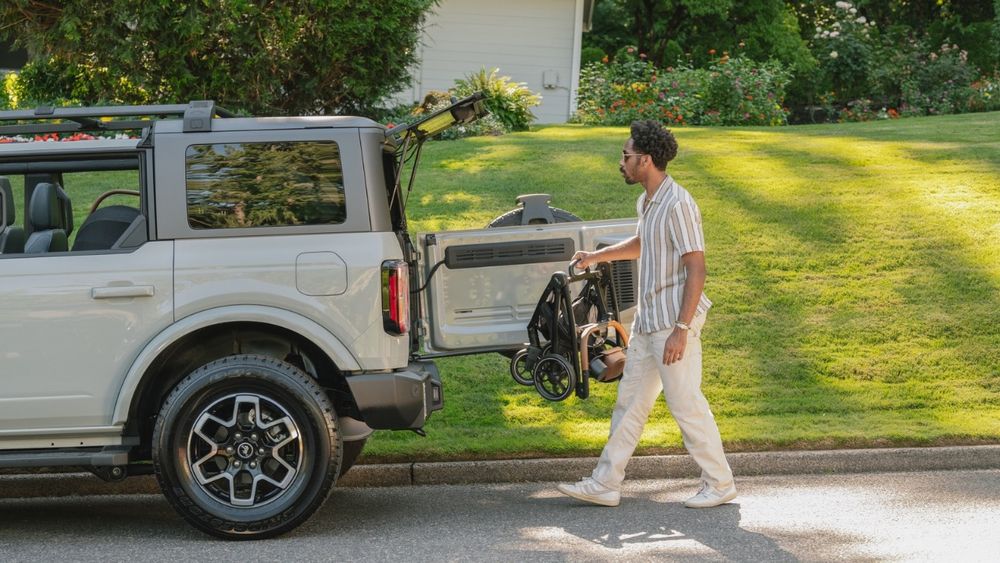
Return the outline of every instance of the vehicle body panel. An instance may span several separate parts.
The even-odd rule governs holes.
[[[527,341],[526,326],[545,287],[555,272],[567,270],[569,259],[548,260],[544,255],[545,249],[534,246],[526,252],[539,254],[533,263],[511,264],[501,255],[495,260],[503,265],[460,268],[453,269],[443,264],[430,280],[425,296],[423,322],[428,336],[424,345],[428,352],[456,351],[495,347],[521,348]],[[423,254],[421,269],[425,280],[434,265],[445,260],[450,249],[470,247],[474,250],[522,242],[571,241],[570,257],[575,250],[593,250],[623,240],[635,234],[636,220],[614,220],[561,223],[433,233],[421,236],[419,246]],[[624,310],[623,322],[630,322],[631,310]]]
[[[383,370],[406,366],[408,346],[406,338],[385,334],[382,325],[380,269],[383,260],[403,257],[394,233],[344,233],[336,236],[316,235],[240,237],[176,241],[175,270],[175,314],[178,321],[209,310],[250,305],[288,311],[320,325],[335,339],[350,348],[352,362],[340,369]],[[308,295],[297,289],[297,277],[318,275],[301,267],[301,256],[317,254],[335,254],[344,264],[344,270],[325,272],[329,277],[344,276],[344,291],[333,295]],[[230,321],[241,320],[233,314]]]
[[[0,259],[0,354],[3,395],[0,399],[0,429],[93,427],[109,424],[120,386],[139,349],[173,321],[173,241],[149,242],[131,252],[74,254],[69,252],[38,255],[13,255]],[[143,296],[101,298],[94,294],[112,287],[119,293],[149,293]]]

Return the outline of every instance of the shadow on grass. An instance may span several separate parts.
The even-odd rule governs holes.
[[[910,178],[880,176],[880,190],[892,189],[896,199],[880,202],[893,215],[894,227],[909,242],[911,255],[898,268],[906,283],[891,288],[901,301],[898,307],[912,314],[918,333],[897,335],[862,334],[861,342],[869,346],[889,345],[900,338],[929,343],[934,361],[921,363],[923,354],[906,358],[893,377],[880,377],[882,383],[943,379],[954,385],[970,374],[979,374],[978,384],[990,392],[989,380],[997,378],[999,361],[992,351],[1000,347],[998,332],[985,327],[1000,327],[1000,287],[986,260],[972,260],[969,235],[952,222],[927,220],[945,212],[921,197],[921,184],[911,185]],[[732,342],[744,350],[750,344],[753,364],[767,378],[789,377],[775,372],[775,367],[789,369],[795,381],[815,389],[827,398],[822,410],[839,412],[856,410],[854,395],[831,387],[831,379],[842,379],[849,374],[835,372],[804,348],[808,333],[817,329],[803,321],[825,307],[808,295],[783,295],[777,284],[758,263],[760,258],[752,253],[742,255],[742,266],[732,269],[755,297],[770,296],[751,310],[783,312],[778,322],[763,332],[768,338],[754,342],[746,337],[753,332],[741,332]],[[825,203],[825,194],[819,189],[816,197],[796,206],[762,202],[757,191],[719,175],[697,160],[685,164],[701,181],[725,189],[710,196],[737,205],[742,213],[763,228],[775,229],[791,243],[807,244],[820,251],[848,258],[859,240],[878,243],[881,232],[865,231],[865,219],[858,212]],[[847,317],[842,326],[828,329],[830,347],[841,341],[859,340],[851,331],[866,331],[881,320],[858,306],[831,313]],[[787,160],[784,166],[818,159],[805,148],[753,143],[754,158]],[[925,183],[934,172],[933,165],[920,160],[922,151],[908,153],[894,144],[885,157],[916,171]],[[859,158],[871,158],[871,154],[858,155],[848,150],[825,152],[818,160],[850,171]],[[795,171],[795,183],[807,185],[817,174],[810,168]],[[872,284],[884,283],[885,271],[858,272],[869,277]],[[995,213],[998,203],[993,195],[977,192]],[[972,160],[957,165],[981,170],[982,161]],[[953,403],[952,397],[927,400],[936,406]],[[773,365],[775,354],[797,359]],[[865,194],[855,194],[855,209],[861,209]],[[802,226],[814,221],[826,225],[818,230]],[[956,155],[938,151],[941,159],[954,160]],[[879,141],[861,138],[868,150]],[[986,404],[998,404],[995,395],[981,400]],[[838,139],[848,146],[854,139]],[[726,312],[724,301],[716,312]],[[836,260],[818,260],[833,266]]]

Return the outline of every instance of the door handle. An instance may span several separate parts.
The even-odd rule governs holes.
[[[150,285],[144,285],[142,286],[109,286],[92,288],[92,299],[99,299],[122,298],[145,297],[152,297],[155,293],[155,287]]]

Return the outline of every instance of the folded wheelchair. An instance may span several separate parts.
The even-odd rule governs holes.
[[[527,327],[529,342],[527,347],[517,352],[511,359],[510,372],[516,382],[523,385],[534,386],[541,396],[552,401],[562,401],[575,392],[577,398],[586,399],[589,395],[589,379],[607,383],[620,380],[624,367],[628,336],[619,321],[619,310],[609,263],[599,263],[593,271],[588,267],[580,274],[576,268],[578,261],[572,261],[567,272],[558,272],[553,275],[542,294]],[[584,282],[582,290],[571,300],[570,284]]]

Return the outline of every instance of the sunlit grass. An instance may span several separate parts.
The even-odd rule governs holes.
[[[705,389],[729,450],[997,442],[1000,438],[1000,113],[870,123],[780,128],[676,129],[681,151],[669,170],[699,200],[705,220],[709,273],[707,292],[715,302],[705,334]],[[616,164],[628,129],[566,125],[500,137],[429,144],[410,205],[411,224],[418,232],[481,227],[513,206],[518,193],[550,193],[554,204],[587,219],[632,217],[637,188],[623,185]],[[447,407],[430,421],[426,440],[406,433],[377,433],[365,454],[369,460],[598,454],[606,439],[615,388],[595,383],[591,399],[549,403],[508,377],[506,359],[494,355],[440,360]],[[681,451],[680,434],[660,400],[641,439],[640,453]]]

